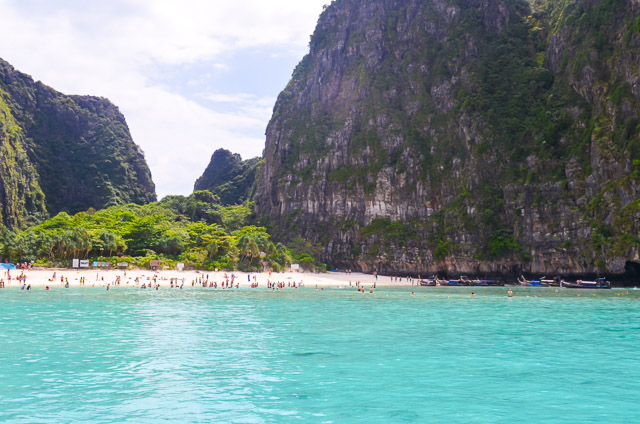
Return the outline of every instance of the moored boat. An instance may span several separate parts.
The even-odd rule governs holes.
[[[594,281],[577,280],[575,283],[562,282],[562,287],[566,288],[585,289],[611,289],[611,283],[603,278],[598,278]]]
[[[434,275],[426,279],[423,279],[419,281],[419,285],[422,286],[436,286],[438,282],[438,277]]]
[[[469,278],[465,276],[461,276],[458,280],[447,280],[441,281],[440,280],[439,285],[444,286],[467,286],[471,285],[471,280],[469,280]]]
[[[519,285],[526,286],[548,287],[549,285],[545,279],[545,277],[540,278],[542,279],[536,280],[528,280],[523,277],[525,276],[521,276],[521,277],[517,279]]]
[[[485,280],[477,279],[473,279],[475,280],[471,280],[471,285],[476,286],[484,286],[488,287],[493,286],[505,286],[504,282],[503,282],[496,280],[491,280],[483,279]]]
[[[425,280],[420,280],[419,283],[420,286],[436,286],[437,284],[435,280],[427,279]]]

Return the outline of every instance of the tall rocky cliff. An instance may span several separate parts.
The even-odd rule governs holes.
[[[261,163],[260,158],[254,158],[243,161],[240,155],[231,153],[230,151],[223,149],[219,149],[214,152],[211,158],[210,162],[203,174],[195,183],[194,187],[194,191],[207,190],[219,196],[220,200],[223,205],[230,205],[241,204],[252,197],[255,185],[256,175]]]
[[[155,200],[155,187],[142,152],[132,140],[124,118],[117,108],[106,99],[86,96],[66,96],[15,70],[8,62],[0,61],[0,223],[12,227],[20,227],[37,221],[46,215],[64,211],[73,213],[91,208],[101,208],[120,203],[145,203]]]
[[[296,68],[290,82],[279,97],[267,130],[266,148],[255,197],[258,217],[282,239],[306,238],[322,247],[327,263],[364,270],[465,273],[599,273],[620,274],[640,269],[640,3],[636,0],[378,0],[335,0],[322,14],[310,43],[310,51]]]

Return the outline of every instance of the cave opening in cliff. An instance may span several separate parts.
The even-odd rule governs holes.
[[[637,280],[640,278],[640,263],[632,261],[626,261],[625,268],[625,275],[626,279],[630,279]]]

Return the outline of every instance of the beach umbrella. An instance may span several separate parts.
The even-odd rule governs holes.
[[[15,266],[13,264],[5,263],[0,263],[0,270],[15,270]]]

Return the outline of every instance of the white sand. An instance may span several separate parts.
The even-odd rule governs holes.
[[[185,286],[191,286],[192,280],[208,276],[209,280],[219,284],[225,280],[225,272],[163,270],[154,272],[150,270],[130,270],[62,269],[47,269],[37,268],[30,270],[12,270],[8,272],[12,280],[8,280],[6,271],[0,271],[0,278],[4,280],[6,287],[15,287],[20,286],[16,278],[23,273],[26,277],[26,283],[35,287],[40,286],[60,287],[65,285],[59,278],[67,279],[71,287],[80,286],[80,278],[85,277],[85,287],[112,285],[118,276],[121,280],[120,287],[135,286],[134,280],[140,278],[140,283],[150,281],[155,275],[162,286],[168,286],[171,278],[184,279]],[[312,273],[293,272],[289,273],[272,273],[271,278],[268,273],[248,273],[235,271],[226,273],[229,280],[234,273],[236,282],[242,287],[247,287],[253,282],[254,275],[261,288],[267,286],[267,280],[273,282],[298,283],[302,282],[306,287],[321,286],[339,286],[348,287],[350,283],[355,286],[357,281],[367,287],[376,283],[377,286],[409,286],[417,284],[416,278],[409,282],[405,277],[399,281],[394,281],[388,276],[378,276],[377,281],[373,275],[358,273],[347,274],[342,272]],[[56,279],[51,281],[55,271]],[[250,276],[251,282],[246,278]]]

